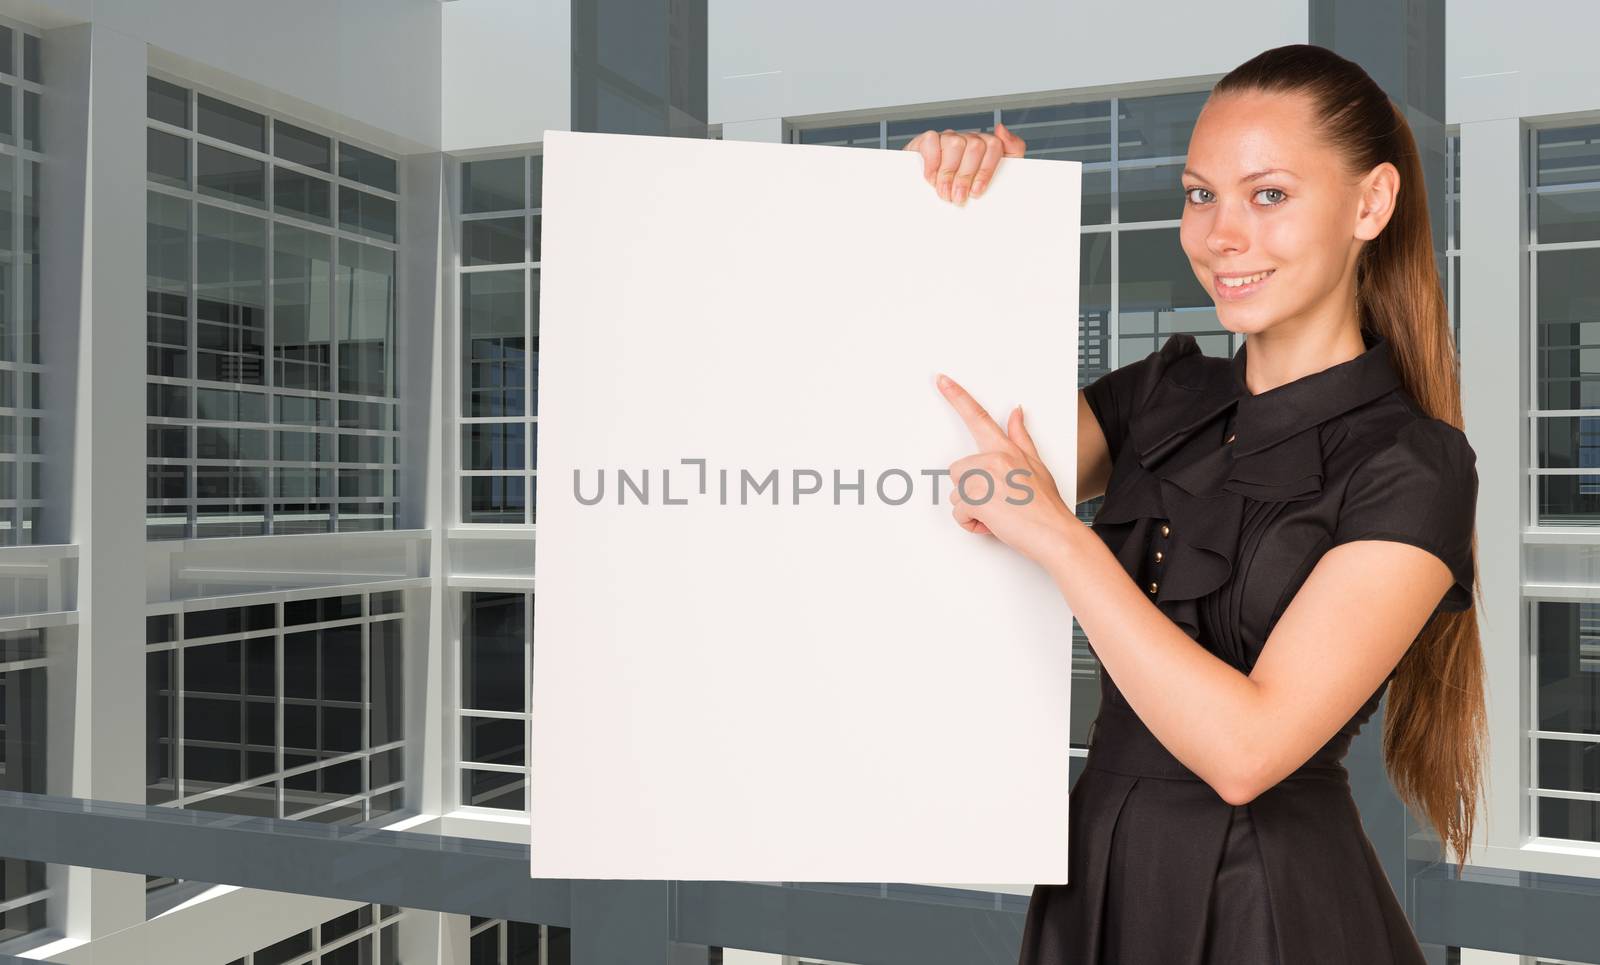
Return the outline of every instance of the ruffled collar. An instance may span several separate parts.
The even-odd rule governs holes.
[[[1200,630],[1196,601],[1225,583],[1234,569],[1245,497],[1263,501],[1305,500],[1321,493],[1324,476],[1321,425],[1402,385],[1385,337],[1363,329],[1363,354],[1258,394],[1249,393],[1245,380],[1248,340],[1228,362],[1203,356],[1191,335],[1174,335],[1162,352],[1174,352],[1145,405],[1129,420],[1127,452],[1121,453],[1095,524],[1131,575],[1138,574],[1145,539],[1132,539],[1130,524],[1143,520],[1170,522],[1167,556],[1155,603],[1195,638]],[[1225,442],[1224,430],[1230,418],[1234,442]]]

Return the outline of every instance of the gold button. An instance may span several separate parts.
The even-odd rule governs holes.
[[[1160,550],[1156,550],[1154,556],[1155,562],[1160,563],[1163,558],[1164,553]]]
[[[1168,524],[1163,524],[1161,528],[1161,536],[1166,537],[1170,535],[1170,528]]]
[[[1151,582],[1149,586],[1149,592],[1154,595],[1158,589],[1158,584],[1155,582]]]

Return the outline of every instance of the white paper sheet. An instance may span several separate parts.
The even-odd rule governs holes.
[[[952,520],[943,469],[979,448],[933,383],[939,370],[961,382],[1001,422],[1018,402],[1066,501],[1075,502],[1080,164],[1007,158],[986,196],[959,207],[937,200],[913,152],[550,131],[544,143],[536,574],[530,749],[531,872],[536,877],[683,880],[1062,883],[1066,877],[1071,613],[1045,572],[998,540],[965,532]]]

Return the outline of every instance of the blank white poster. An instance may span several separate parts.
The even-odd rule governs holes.
[[[933,382],[943,370],[1002,422],[1017,403],[1066,503],[1075,504],[1080,164],[1007,158],[986,195],[959,207],[937,199],[914,152],[550,131],[544,143],[536,520],[537,535],[528,799],[534,876],[560,878],[981,883],[1066,881],[1072,614],[1046,572],[994,538],[963,531],[950,515],[948,465],[980,448]]]

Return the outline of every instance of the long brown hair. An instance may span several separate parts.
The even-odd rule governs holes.
[[[1362,246],[1357,265],[1357,297],[1362,325],[1386,337],[1403,384],[1426,413],[1461,429],[1463,425],[1457,356],[1435,258],[1422,165],[1413,132],[1400,110],[1360,66],[1321,46],[1298,44],[1269,49],[1232,70],[1214,86],[1212,95],[1251,92],[1298,94],[1309,98],[1321,133],[1355,178],[1384,162],[1393,163],[1401,176],[1395,209],[1382,233]],[[1456,852],[1458,878],[1467,859],[1483,790],[1487,733],[1483,657],[1476,613],[1483,597],[1477,575],[1477,542],[1475,529],[1471,538],[1476,604],[1463,612],[1438,611],[1399,662],[1390,687],[1382,737],[1384,761],[1398,795],[1431,823],[1442,841]]]

